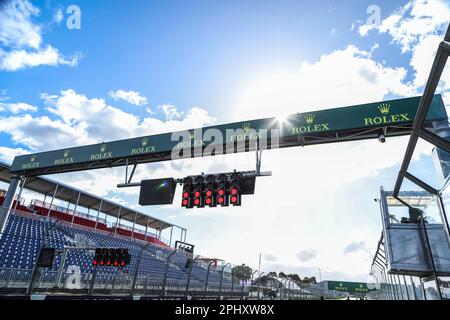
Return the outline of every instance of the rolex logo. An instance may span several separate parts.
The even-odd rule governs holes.
[[[308,114],[304,116],[304,118],[307,124],[312,124],[314,120],[315,116],[312,114]]]
[[[378,106],[379,111],[384,115],[389,113],[390,107],[390,105],[386,104],[380,104],[382,105]]]
[[[69,156],[69,150],[65,150],[63,155],[65,159],[66,158]]]
[[[242,128],[244,132],[245,133],[246,133],[250,130],[251,126],[251,123],[249,122],[245,122],[242,126]]]
[[[30,161],[33,162],[36,160],[36,156],[34,154],[32,157],[31,155]]]
[[[106,151],[107,145],[106,144],[102,144],[100,147],[100,150],[102,153]]]
[[[146,137],[144,137],[143,139],[142,137],[141,143],[143,147],[146,146],[147,146],[147,145],[149,141],[150,140]]]

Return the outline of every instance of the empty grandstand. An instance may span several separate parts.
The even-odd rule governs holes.
[[[0,239],[0,291],[4,294],[22,294],[29,293],[85,295],[106,294],[119,296],[130,295],[141,295],[151,297],[181,297],[210,298],[226,297],[243,298],[257,298],[253,293],[260,291],[259,298],[273,298],[277,296],[313,298],[312,294],[294,285],[281,291],[273,284],[261,284],[251,279],[234,279],[230,264],[192,254],[175,248],[171,230],[169,240],[161,239],[161,230],[177,228],[181,230],[180,240],[185,240],[186,229],[168,223],[110,201],[47,178],[37,177],[26,181],[21,187],[42,194],[44,200],[32,199],[28,205],[19,194],[13,204],[9,219]],[[115,268],[93,264],[95,249],[99,247],[127,248],[131,255],[131,261],[126,267]],[[56,253],[52,267],[40,268],[35,267],[41,248],[56,248]],[[8,164],[0,163],[0,180],[8,184],[10,174]],[[52,204],[57,200],[67,201],[67,207]],[[132,228],[121,223],[123,218],[133,222]],[[105,218],[99,218],[100,214],[114,218],[115,222],[111,223]],[[89,214],[78,211],[83,206],[87,207]],[[74,209],[68,209],[70,202],[75,198]],[[0,207],[4,200],[4,191],[0,195]]]

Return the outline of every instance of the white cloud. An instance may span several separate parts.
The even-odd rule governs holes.
[[[21,148],[12,148],[0,146],[0,160],[4,161],[9,164],[11,164],[15,156],[29,153],[29,151]]]
[[[372,28],[364,26],[360,27],[360,34],[365,35],[369,29],[378,29],[379,32],[388,33],[392,37],[392,41],[400,45],[403,53],[409,51],[420,41],[423,36],[440,33],[446,28],[450,19],[450,8],[447,2],[439,0],[415,0],[409,2],[382,21],[381,25],[376,25]],[[363,29],[361,34],[361,27]]]
[[[0,108],[2,108],[5,110],[7,110],[14,114],[17,114],[26,111],[34,112],[37,111],[37,107],[26,103],[6,103],[0,102]]]
[[[271,254],[264,254],[264,260],[270,262],[276,262],[278,260],[276,256]]]
[[[296,256],[301,262],[305,262],[310,260],[316,257],[317,256],[317,252],[315,250],[309,249],[311,250],[302,250],[298,252]]]
[[[350,243],[344,248],[343,253],[344,255],[355,252],[363,250],[363,251],[366,250],[366,243],[363,241],[359,241],[355,242],[352,242]]]
[[[386,33],[390,35],[393,43],[398,44],[403,54],[407,52],[411,54],[411,58],[409,62],[413,72],[413,80],[408,85],[413,92],[417,95],[422,94],[422,89],[428,78],[435,55],[440,42],[443,40],[443,35],[447,27],[450,20],[450,3],[440,0],[417,0],[409,2],[395,11],[378,25],[374,27],[381,33]],[[438,92],[441,92],[445,95],[450,88],[450,65],[447,63],[439,85]]]
[[[38,8],[34,6],[28,1],[16,0],[5,1],[0,4],[0,41],[4,46],[13,47],[28,47],[38,49],[42,40],[40,27],[32,22],[31,18],[39,15],[40,12]]]
[[[78,53],[70,57],[66,57],[58,52],[60,51],[50,45],[42,46],[42,32],[41,27],[37,24],[33,23],[32,18],[40,14],[39,9],[35,7],[27,0],[11,0],[2,3],[0,13],[0,43],[4,44],[0,50],[0,70],[11,71],[19,70],[30,67],[35,67],[43,65],[57,66],[60,65],[76,66],[83,55]]]
[[[139,92],[133,91],[126,91],[119,89],[121,90],[113,91],[109,92],[109,94],[114,100],[118,100],[120,99],[126,101],[131,104],[135,105],[140,106],[144,105],[148,103],[148,99],[140,94]]]
[[[157,107],[157,108],[162,110],[167,120],[171,120],[180,118],[182,115],[177,109],[174,105],[168,104],[164,104]]]
[[[45,65],[55,66],[62,65],[76,66],[81,58],[81,54],[76,54],[71,57],[65,57],[60,54],[58,50],[49,45],[46,48],[34,51],[20,50],[14,50],[7,52],[0,49],[0,70],[10,71],[14,71],[30,67]]]
[[[43,116],[32,117],[30,114],[5,117],[0,118],[0,131],[10,135],[14,143],[23,145],[33,151],[44,151],[115,140],[152,134],[188,129],[198,126],[209,125],[215,121],[206,110],[196,107],[187,110],[182,118],[175,120],[163,121],[157,118],[147,117],[141,118],[106,104],[105,100],[100,98],[89,98],[70,89],[61,91],[58,95],[41,94],[41,98],[46,105],[46,110],[51,113],[53,117]],[[95,194],[104,195],[111,191],[117,191],[115,186],[123,181],[122,170],[116,168],[108,170],[98,170],[74,174],[68,174],[61,177],[66,181]],[[135,174],[136,179],[148,177],[150,170],[155,174],[162,174],[171,168],[171,164],[167,163],[159,165],[154,164],[147,167],[139,166]],[[129,189],[121,189],[120,194],[135,194],[139,191],[130,187]],[[183,166],[174,167],[176,171],[185,167]]]
[[[53,17],[53,21],[58,24],[60,24],[62,21],[64,17],[63,12],[61,7],[58,7],[55,11]]]
[[[342,50],[338,50],[322,55],[318,61],[313,63],[303,62],[298,72],[280,70],[279,72],[262,72],[248,83],[242,85],[243,89],[234,109],[234,120],[240,119],[259,118],[273,116],[280,114],[285,115],[300,112],[311,111],[330,107],[350,105],[380,100],[387,94],[392,94],[402,96],[410,96],[413,92],[408,85],[404,84],[407,71],[403,68],[389,67],[375,61],[370,57],[371,53],[357,48],[352,44]]]
[[[361,36],[366,36],[369,32],[369,31],[377,28],[377,25],[375,24],[364,24],[358,27],[358,31]]]

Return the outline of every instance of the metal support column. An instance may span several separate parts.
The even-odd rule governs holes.
[[[135,216],[133,221],[132,230],[131,238],[133,239],[134,237],[135,224],[137,217],[137,213],[135,213]]]
[[[449,245],[450,247],[450,226],[448,221],[446,212],[444,204],[442,199],[442,195],[438,193],[437,198],[437,203],[441,218],[442,222],[444,226],[445,231]]]
[[[21,179],[19,176],[12,176],[9,182],[9,185],[8,190],[6,193],[5,198],[3,201],[3,205],[0,209],[0,235],[2,234],[6,226],[6,223],[8,220],[9,215],[11,210],[10,210],[14,200],[14,196],[16,195],[17,187],[18,186]]]
[[[442,300],[442,294],[437,273],[436,266],[434,260],[433,254],[431,249],[431,245],[429,239],[427,230],[424,218],[421,215],[419,224],[420,222],[421,229],[425,244],[426,247],[428,252],[428,256],[430,260],[432,269],[433,277],[435,281],[436,287],[436,291],[437,289],[439,299]]]
[[[133,296],[135,291],[135,288],[139,271],[141,263],[143,252],[147,249],[150,244],[151,243],[147,243],[140,251],[136,265],[132,284],[130,292],[130,296]]]
[[[403,275],[403,281],[405,286],[406,292],[407,301],[408,300],[410,300],[410,298],[408,290],[408,286],[407,284],[405,275]]]
[[[55,285],[56,288],[60,288],[59,287],[61,281],[62,275],[64,268],[65,263],[67,254],[67,249],[66,246],[63,250],[61,261],[61,262],[58,269],[57,274],[57,279]]]
[[[417,297],[415,284],[413,279],[411,275],[410,277],[411,285],[412,285],[413,291],[414,300],[418,300]]]
[[[74,211],[72,215],[71,226],[73,226],[75,216],[76,212],[79,202],[81,194],[81,190],[80,192],[79,190],[78,195],[74,209]]]
[[[114,234],[116,234],[119,223],[121,210],[121,208],[120,206],[118,212],[117,216],[116,223],[114,231]]]
[[[172,241],[173,227],[173,225],[172,225],[170,230],[170,234],[169,247],[171,247]]]
[[[23,177],[23,178],[20,183],[19,188],[19,192],[17,196],[16,202],[14,207],[14,211],[16,210],[20,200],[22,192],[24,188],[24,186],[26,182],[26,177]]]
[[[229,265],[229,263],[227,263],[222,267],[221,271],[221,275],[219,289],[219,298],[220,300],[220,295],[222,290],[223,276],[225,267]]]
[[[50,217],[50,214],[52,207],[54,199],[55,198],[57,194],[57,190],[59,186],[59,183],[57,183],[52,197],[49,207],[47,214],[47,217]]]
[[[173,255],[178,251],[176,249],[167,256],[166,265],[166,269],[164,275],[162,291],[162,296],[164,297],[165,295],[166,285],[168,273],[169,268],[170,264],[170,260]]]
[[[404,300],[403,289],[401,284],[401,280],[399,275],[397,273],[397,281],[399,285],[400,289],[401,296],[402,300]]]
[[[145,228],[145,232],[144,241],[148,240],[147,239],[148,226],[149,222],[149,218],[147,218],[147,222]]]
[[[213,263],[213,261],[210,261],[210,263],[208,265],[207,273],[205,283],[204,294],[203,298],[206,298],[206,296],[208,285],[210,270]]]
[[[187,299],[188,295],[190,282],[192,271],[193,265],[197,257],[193,259],[192,259],[189,266],[188,278],[187,278],[185,290],[185,299]],[[190,259],[189,257],[188,259]]]
[[[101,209],[103,204],[103,199],[101,199],[101,200],[98,211],[97,215],[94,229],[97,229],[98,222],[100,211],[101,213]]]

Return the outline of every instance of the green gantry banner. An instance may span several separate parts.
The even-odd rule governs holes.
[[[333,281],[327,281],[328,283],[328,290],[334,290],[343,292],[354,293],[367,293],[367,292],[376,290],[375,287],[371,289],[370,290],[367,284],[368,283],[355,282]]]
[[[276,118],[270,118],[238,122],[170,133],[157,134],[135,138],[45,152],[19,156],[15,157],[11,168],[11,172],[25,175],[61,172],[124,165],[123,159],[138,163],[171,160],[170,156],[175,150],[199,146],[204,149],[213,146],[224,146],[231,142],[264,140],[268,143],[262,149],[300,146],[300,138],[311,137],[338,132],[343,132],[351,130],[412,125],[418,108],[421,96],[409,98],[378,102],[346,107],[336,108],[290,115],[282,123]],[[441,95],[434,95],[427,119],[431,121],[446,120],[447,116]],[[273,140],[275,130],[280,145],[273,145]],[[223,139],[217,139],[217,133],[223,135]],[[246,150],[235,150],[232,152],[240,152]],[[86,166],[81,169],[78,165]],[[212,139],[211,132],[215,133]],[[406,130],[401,134],[407,134]]]

